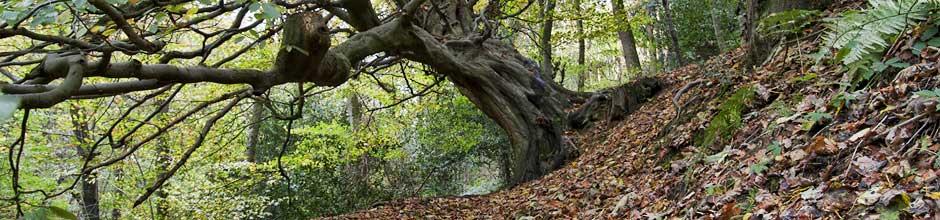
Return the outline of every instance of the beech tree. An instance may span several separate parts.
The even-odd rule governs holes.
[[[560,166],[572,153],[572,143],[563,136],[566,125],[566,107],[591,95],[567,90],[548,78],[552,73],[542,73],[536,62],[520,54],[512,45],[493,37],[498,30],[500,19],[525,8],[507,7],[498,1],[432,0],[391,1],[389,5],[376,6],[369,0],[345,0],[335,1],[313,0],[259,2],[247,0],[220,1],[154,0],[107,1],[89,0],[85,2],[50,1],[36,6],[27,13],[10,16],[0,27],[0,39],[18,40],[32,44],[19,51],[0,51],[3,61],[0,67],[19,66],[32,68],[27,73],[5,74],[11,82],[0,85],[4,100],[15,100],[16,106],[27,113],[33,109],[49,108],[68,100],[109,97],[128,93],[146,91],[150,92],[137,106],[184,84],[203,83],[247,85],[242,89],[221,95],[177,113],[168,124],[139,139],[128,140],[146,121],[140,123],[121,138],[106,134],[92,139],[78,175],[83,176],[127,158],[139,149],[193,114],[214,105],[224,106],[204,122],[195,142],[150,185],[134,204],[139,205],[158,190],[193,154],[219,119],[230,112],[237,103],[249,99],[266,108],[272,117],[284,120],[298,120],[300,111],[278,112],[267,95],[270,88],[277,86],[296,88],[298,93],[289,104],[302,109],[305,96],[313,92],[312,87],[336,87],[354,79],[368,69],[382,68],[402,62],[415,62],[427,66],[425,70],[442,80],[449,80],[484,113],[502,127],[511,142],[509,179],[513,185],[538,177]],[[268,69],[241,69],[221,67],[257,45],[268,41],[280,43],[281,47]],[[215,54],[223,58],[211,63],[207,59],[221,48],[234,45],[241,48],[230,54]],[[115,155],[100,155],[95,151],[106,144],[122,152]],[[179,46],[190,44],[180,34],[187,34],[203,39],[197,47]],[[255,41],[245,44],[236,42],[237,36],[246,33],[257,35]],[[14,185],[14,200],[18,200],[20,186]],[[61,23],[53,28],[41,28],[57,21]],[[253,152],[246,152],[248,159],[252,161]],[[165,106],[170,100],[156,101]],[[344,32],[350,37],[338,37]]]

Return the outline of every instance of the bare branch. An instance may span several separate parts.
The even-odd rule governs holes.
[[[203,103],[184,113],[166,125],[160,128],[156,132],[145,138],[138,143],[128,148],[124,152],[117,156],[95,165],[87,167],[80,173],[87,174],[99,168],[113,164],[123,160],[138,150],[143,145],[155,139],[174,126],[182,122],[187,118],[211,105],[231,98],[236,96],[241,96],[249,90],[243,89],[223,95],[217,98]]]
[[[170,178],[184,165],[195,151],[202,145],[215,123],[225,115],[240,101],[248,95],[248,93],[241,93],[220,111],[207,121],[195,142],[187,149],[177,163],[164,175],[156,181],[148,188],[144,194],[137,198],[133,205],[134,209],[145,201]]]

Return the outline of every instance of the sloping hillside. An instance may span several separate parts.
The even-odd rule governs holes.
[[[369,219],[635,219],[645,218],[720,219],[816,219],[899,218],[936,219],[940,213],[940,157],[940,125],[937,111],[940,77],[937,48],[927,48],[920,54],[905,54],[903,46],[887,56],[896,56],[914,65],[889,71],[853,91],[840,91],[845,75],[837,64],[816,66],[808,55],[818,51],[818,38],[811,37],[781,45],[762,67],[752,72],[742,70],[739,63],[743,49],[715,57],[702,65],[692,65],[658,77],[666,84],[662,91],[623,120],[598,122],[575,134],[581,155],[562,168],[540,179],[484,196],[419,199],[392,202],[336,218]],[[918,37],[916,31],[901,38]],[[819,32],[822,28],[818,24],[812,31]]]

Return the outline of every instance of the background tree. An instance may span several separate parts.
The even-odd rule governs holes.
[[[629,15],[624,12],[623,5],[623,0],[614,0],[611,2],[613,14],[624,23],[625,30],[618,31],[617,34],[621,45],[621,49],[625,64],[628,69],[641,70],[641,65],[634,38],[632,29],[630,23]]]

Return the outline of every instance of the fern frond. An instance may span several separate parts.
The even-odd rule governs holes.
[[[889,46],[888,38],[894,36],[903,31],[908,27],[926,19],[931,9],[937,9],[937,4],[940,0],[868,0],[870,8],[860,11],[845,12],[841,17],[828,20],[827,25],[829,30],[823,38],[826,46],[840,50],[837,58],[847,65],[858,61],[868,55],[882,51]]]

